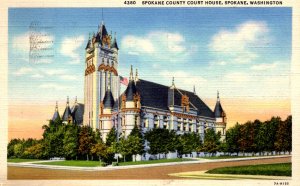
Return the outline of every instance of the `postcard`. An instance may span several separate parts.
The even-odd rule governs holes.
[[[1,146],[3,158],[0,184],[51,184],[55,182],[70,185],[100,184],[111,185],[127,184],[132,185],[201,185],[297,185],[297,163],[298,159],[297,140],[298,129],[297,122],[297,81],[299,77],[297,60],[299,49],[299,6],[287,1],[150,1],[132,1],[92,2],[29,4],[8,3],[4,13],[6,33],[4,38],[2,63],[3,75],[3,103],[4,125]]]

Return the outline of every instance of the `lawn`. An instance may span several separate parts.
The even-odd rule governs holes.
[[[37,161],[41,161],[43,160],[35,159],[20,159],[16,158],[18,159],[7,159],[7,162],[16,163],[31,162]]]
[[[291,176],[291,171],[292,173],[291,167],[291,163],[280,163],[276,164],[266,164],[256,165],[244,166],[230,167],[218,168],[207,171],[206,173],[217,174],[231,174],[250,175],[261,175],[280,176]]]
[[[141,161],[131,162],[133,161],[127,162],[121,162],[120,161],[119,166],[132,165],[148,164],[161,163],[179,162],[188,161],[196,161],[192,159],[178,158],[174,158],[176,159],[165,159],[153,160],[145,161]]]
[[[50,165],[69,166],[89,167],[94,167],[101,166],[99,161],[95,161],[77,160],[67,160],[65,161],[56,161],[52,162],[34,163],[37,164]],[[154,160],[146,161],[128,162],[120,162],[118,166],[133,165],[147,164],[160,163],[177,162],[190,161],[194,161],[190,159],[185,159],[177,158],[175,159],[166,159]]]
[[[100,162],[98,161],[94,161],[78,160],[67,160],[65,161],[55,161],[51,162],[35,163],[36,164],[51,165],[66,166],[70,166],[87,167],[94,167],[101,166]]]
[[[232,159],[239,158],[243,158],[256,157],[254,156],[213,156],[211,157],[202,157],[199,159],[213,159],[211,160],[216,159]]]

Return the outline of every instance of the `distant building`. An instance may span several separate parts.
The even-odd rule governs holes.
[[[104,139],[113,126],[117,129],[119,136],[128,136],[135,125],[142,128],[144,132],[156,128],[163,128],[176,131],[180,134],[188,132],[194,132],[199,133],[203,141],[206,128],[214,128],[217,132],[220,131],[223,139],[225,139],[226,129],[226,115],[221,105],[219,93],[217,95],[217,100],[214,111],[209,108],[196,93],[194,88],[194,92],[179,89],[175,86],[174,77],[171,85],[167,86],[145,80],[139,78],[137,70],[134,78],[132,67],[131,68],[129,80],[126,90],[121,94],[120,89],[121,84],[125,79],[118,74],[118,50],[119,52],[116,36],[112,37],[107,31],[103,22],[97,32],[88,41],[86,48],[86,52],[84,84],[84,105],[75,101],[75,105],[70,109],[68,100],[65,111],[62,117],[63,122],[72,122],[79,124],[87,125],[100,130]],[[57,106],[53,118],[59,117]]]

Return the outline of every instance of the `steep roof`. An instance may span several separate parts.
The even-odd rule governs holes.
[[[58,118],[60,120],[61,119],[58,111],[57,107],[56,105],[55,111],[51,120],[54,121],[56,121]]]
[[[111,45],[111,48],[117,48],[115,49],[119,50],[118,45],[116,39],[116,37],[114,37],[114,39]]]
[[[79,125],[83,123],[84,106],[84,105],[85,104],[77,103],[71,108],[71,113],[73,118],[73,122],[74,124],[78,124]]]
[[[214,114],[216,118],[218,117],[222,117],[226,114],[225,113],[221,105],[219,97],[219,95],[218,93],[217,99],[216,106],[215,104]]]
[[[129,83],[125,91],[126,99],[128,101],[133,101],[134,97],[134,94],[136,94],[137,90],[135,83],[132,79],[129,81]]]
[[[111,89],[107,89],[107,92],[106,90],[104,98],[103,100],[104,108],[113,108],[114,104],[114,99],[111,91],[109,90]]]
[[[152,82],[140,79],[136,84],[136,88],[139,93],[140,93],[142,106],[145,106],[167,110],[169,109],[168,105],[174,105],[181,106],[181,100],[182,96],[181,93],[188,96],[189,100],[192,105],[190,103],[190,108],[193,108],[193,104],[197,109],[198,115],[208,117],[214,118],[214,114],[210,108],[195,94],[192,92],[187,91],[175,88],[174,91],[167,86]],[[174,103],[173,100],[173,96],[174,94]],[[173,91],[173,95],[172,94]]]
[[[70,115],[71,117],[72,115],[71,110],[69,106],[70,105],[67,105],[64,112],[62,117],[62,121],[68,121]]]

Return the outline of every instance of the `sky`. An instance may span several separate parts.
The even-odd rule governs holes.
[[[9,101],[9,137],[34,137],[39,138],[41,134],[41,127],[52,116],[56,99],[59,103],[60,113],[64,110],[67,95],[72,103],[77,95],[79,102],[83,102],[84,58],[86,44],[90,34],[96,33],[103,20],[109,33],[116,35],[119,48],[119,74],[125,77],[129,76],[130,65],[138,69],[140,78],[171,86],[172,77],[175,77],[175,85],[179,88],[192,91],[194,85],[198,94],[213,110],[216,99],[217,91],[219,91],[222,105],[226,112],[230,126],[237,122],[243,122],[256,119],[266,120],[275,114],[285,119],[290,112],[290,79],[289,75],[291,60],[291,8],[146,8],[62,9],[47,8],[29,9],[9,9],[9,67],[8,87]],[[43,56],[37,59],[33,57],[35,53]],[[33,46],[34,41],[44,41]],[[35,50],[37,46],[41,48],[50,50]]]

